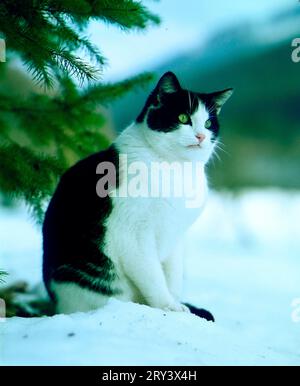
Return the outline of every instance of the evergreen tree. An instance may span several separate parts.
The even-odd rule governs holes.
[[[143,30],[151,24],[159,24],[159,18],[151,13],[140,1],[128,0],[0,0],[0,38],[5,39],[7,59],[6,63],[0,63],[0,191],[6,196],[25,201],[40,222],[43,216],[43,204],[51,195],[59,176],[72,162],[104,147],[109,143],[104,128],[105,119],[102,106],[106,106],[112,101],[137,86],[142,86],[151,79],[151,75],[143,74],[115,84],[103,84],[98,81],[106,62],[102,52],[84,35],[91,20],[112,24],[124,30]],[[17,63],[17,68],[12,68],[12,63]],[[23,64],[20,70],[19,61]],[[5,277],[0,270],[0,276]]]
[[[102,148],[109,143],[103,128],[105,120],[101,106],[105,106],[136,86],[142,86],[151,79],[151,75],[143,74],[115,84],[106,84],[96,83],[103,70],[106,60],[98,48],[94,46],[84,34],[91,20],[113,24],[124,30],[142,30],[151,24],[159,24],[159,18],[151,13],[140,1],[124,0],[0,0],[0,37],[5,38],[8,60],[0,65],[0,190],[4,193],[16,198],[25,200],[38,219],[42,220],[43,204],[52,193],[58,177],[70,164],[70,160],[74,161]],[[8,63],[14,63],[16,57],[21,59],[27,71],[27,76],[20,74],[20,70],[11,68]],[[30,79],[35,82],[35,86],[31,85]]]
[[[0,269],[0,285],[3,281],[4,283],[4,276],[8,274],[4,271],[1,271]],[[0,298],[1,300],[1,296]]]

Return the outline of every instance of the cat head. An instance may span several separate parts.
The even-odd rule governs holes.
[[[137,118],[137,122],[143,126],[145,135],[150,145],[163,155],[172,155],[174,159],[198,160],[206,163],[213,152],[219,133],[219,127],[218,116],[224,103],[229,99],[233,92],[232,88],[211,93],[198,93],[189,91],[182,88],[176,76],[171,72],[166,72],[159,81],[156,87],[150,95],[141,113]]]

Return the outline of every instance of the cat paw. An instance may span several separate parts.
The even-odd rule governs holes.
[[[179,303],[174,302],[174,303],[168,305],[163,308],[166,311],[179,312],[183,312],[190,313],[190,309],[186,306],[185,305],[178,302]]]

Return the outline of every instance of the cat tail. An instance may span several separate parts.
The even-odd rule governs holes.
[[[187,307],[188,307],[191,313],[201,318],[211,322],[215,322],[215,319],[213,315],[208,311],[204,309],[197,308],[197,307],[192,305],[188,303],[182,303]]]

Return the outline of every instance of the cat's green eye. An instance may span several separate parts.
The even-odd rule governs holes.
[[[189,116],[186,114],[180,114],[178,118],[181,123],[184,124],[188,124],[190,120]]]
[[[205,123],[205,128],[208,129],[212,126],[212,123],[210,119],[208,119]]]

